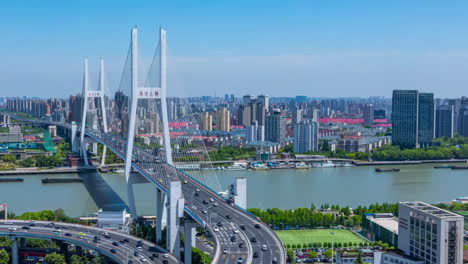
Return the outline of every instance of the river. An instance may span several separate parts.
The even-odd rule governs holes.
[[[248,207],[269,208],[275,207],[282,208],[310,207],[311,202],[318,206],[324,203],[337,204],[344,206],[348,205],[352,207],[378,202],[392,202],[418,200],[431,203],[443,201],[449,201],[461,196],[468,196],[468,170],[434,169],[434,164],[394,166],[400,168],[401,172],[387,172],[375,173],[375,167],[314,168],[303,170],[284,169],[261,171],[216,171],[220,182],[222,186],[228,186],[235,177],[242,176],[247,178],[248,188]],[[61,208],[70,216],[74,217],[90,215],[97,212],[99,203],[104,201],[95,201],[89,192],[97,193],[101,196],[108,196],[113,189],[113,196],[126,201],[125,182],[123,174],[109,173],[104,173],[93,177],[99,177],[103,184],[96,186],[87,186],[81,183],[53,184],[42,184],[40,180],[46,177],[74,178],[79,176],[74,174],[58,175],[23,175],[24,182],[12,183],[0,183],[0,203],[8,202],[9,210],[18,214],[22,212]],[[138,214],[149,215],[154,215],[155,193],[153,187],[149,184],[134,184]],[[108,185],[104,189],[101,185]]]

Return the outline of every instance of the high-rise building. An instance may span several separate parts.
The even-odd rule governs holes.
[[[294,125],[293,128],[294,132],[293,145],[293,150],[297,153],[301,153],[311,151],[318,151],[319,128],[319,124],[316,122],[311,122],[306,120]]]
[[[262,103],[266,113],[267,111],[268,113],[269,105],[269,96],[267,95],[259,95],[257,99],[258,101]]]
[[[463,258],[464,220],[462,216],[422,202],[401,202],[399,206],[398,243],[398,248],[408,255],[423,260],[427,263],[462,264]]]
[[[297,108],[293,111],[292,112],[292,125],[297,124],[301,122],[303,117],[302,109],[298,108]]]
[[[418,137],[418,112],[419,92],[416,90],[394,90],[392,100],[392,144],[405,148],[413,148],[419,146]]]
[[[434,97],[433,93],[419,93],[418,112],[418,142],[420,147],[426,147],[432,145],[433,140],[435,135],[435,124]]]
[[[258,125],[258,122],[256,121],[251,124],[251,125],[246,127],[246,141],[249,142],[264,141],[265,139],[265,127],[263,126]]]
[[[286,129],[285,118],[279,109],[275,109],[266,117],[265,132],[265,137],[266,141],[281,143],[284,141],[286,133]]]
[[[208,112],[204,112],[200,115],[199,124],[199,128],[200,130],[204,130],[211,131],[212,129],[212,115]]]
[[[458,116],[458,134],[465,137],[468,137],[468,98],[466,97],[462,97],[460,101],[460,108]]]
[[[443,137],[453,137],[454,133],[455,118],[454,111],[454,106],[452,105],[442,105],[437,108],[436,113],[436,138]]]
[[[374,105],[370,104],[365,104],[363,110],[363,117],[364,121],[363,125],[366,126],[372,126],[374,123]]]
[[[448,104],[449,106],[453,106],[454,110],[454,134],[459,134],[459,127],[461,107],[461,99],[457,98],[458,99],[450,99],[448,100]]]
[[[216,122],[217,130],[229,132],[230,130],[230,114],[228,109],[226,108],[222,108],[216,111]]]
[[[253,98],[253,96],[249,95],[244,95],[243,98],[243,104],[249,104]]]

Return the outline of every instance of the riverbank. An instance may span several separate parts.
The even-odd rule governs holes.
[[[32,167],[30,168],[17,168],[13,170],[4,170],[0,171],[0,176],[15,175],[23,175],[44,174],[74,174],[78,173],[95,172],[97,171],[96,168],[88,167],[71,167],[47,168]]]
[[[467,163],[468,161],[468,160],[464,159],[451,159],[447,160],[430,160],[408,161],[363,161],[353,160],[353,164],[357,166],[372,166],[391,165],[408,165],[429,164],[450,163]]]

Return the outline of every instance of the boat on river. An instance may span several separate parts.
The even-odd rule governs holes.
[[[387,169],[376,168],[375,171],[378,172],[399,172],[400,170],[399,168],[395,168]]]

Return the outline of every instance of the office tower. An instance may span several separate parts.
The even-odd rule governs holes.
[[[453,137],[454,133],[455,116],[454,113],[454,106],[446,105],[442,105],[437,108],[436,113],[436,138],[443,137]]]
[[[364,121],[363,125],[366,126],[372,126],[374,123],[374,105],[370,104],[365,104],[363,110],[363,117]]]
[[[292,123],[293,125],[296,124],[300,123],[302,120],[302,109],[298,108],[297,108],[293,111],[292,112]]]
[[[418,110],[419,92],[416,90],[394,90],[392,100],[392,143],[403,148],[413,148],[419,146],[418,141]]]
[[[295,153],[301,153],[311,151],[318,151],[319,128],[319,124],[316,122],[311,122],[306,120],[294,125],[293,128],[294,132],[293,145],[293,149]]]
[[[460,101],[460,107],[458,121],[458,134],[465,137],[468,137],[468,98],[466,97],[462,97]]]
[[[257,120],[250,125],[246,127],[246,140],[247,142],[264,141],[265,139],[265,127],[263,126],[259,126]]]
[[[309,112],[308,116],[311,120],[313,122],[319,122],[320,114],[319,109],[313,108],[311,108]]]
[[[433,141],[435,134],[435,124],[434,120],[435,116],[434,105],[434,97],[433,93],[419,93],[418,112],[418,142],[421,147],[426,147],[431,145]]]
[[[229,110],[226,109],[228,108],[222,108],[216,111],[216,122],[217,130],[229,132],[230,130],[230,115]]]
[[[199,129],[201,130],[212,131],[212,116],[211,114],[207,112],[203,112],[200,116],[199,123]]]
[[[263,103],[256,100],[252,100],[248,105],[250,108],[250,122],[253,123],[254,121],[258,121],[258,124],[262,126],[266,125],[265,124],[265,121],[266,111],[264,108]]]
[[[243,104],[249,104],[253,98],[253,96],[249,95],[244,95],[243,98]]]
[[[398,247],[407,255],[421,259],[428,263],[463,264],[463,248],[464,226],[464,220],[462,216],[436,207],[422,202],[400,202],[399,207]]]
[[[284,117],[279,109],[275,109],[266,117],[265,132],[265,137],[266,141],[281,143],[283,142],[285,138],[286,130],[285,117]]]
[[[268,113],[269,107],[269,97],[266,95],[259,95],[257,99],[258,101],[262,103],[266,113],[267,111]]]
[[[454,134],[459,134],[459,129],[460,129],[459,125],[461,114],[460,116],[461,108],[461,99],[449,99],[448,101],[448,105],[451,106],[453,106],[454,110]]]

